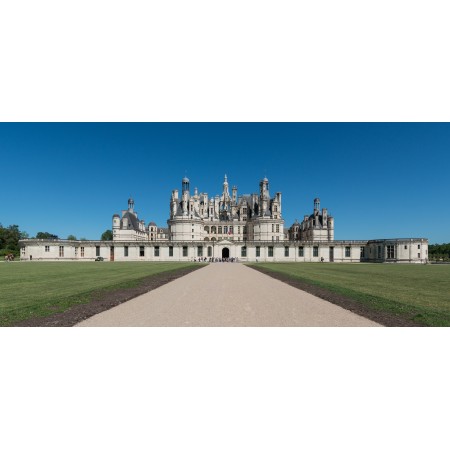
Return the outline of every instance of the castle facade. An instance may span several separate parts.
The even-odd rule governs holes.
[[[426,263],[428,259],[428,240],[424,238],[387,239],[364,241],[338,241],[334,239],[334,219],[325,208],[320,209],[320,199],[316,197],[312,214],[304,215],[302,223],[296,222],[286,229],[282,213],[282,193],[277,191],[271,198],[268,178],[261,179],[258,193],[239,195],[237,187],[233,186],[230,191],[227,177],[225,174],[221,195],[211,196],[195,188],[191,196],[190,180],[184,177],[181,184],[181,192],[174,188],[171,194],[167,227],[158,227],[154,221],[147,224],[138,218],[133,199],[128,199],[128,209],[112,216],[113,241],[79,241],[30,239],[21,241],[21,260],[92,260],[99,258],[111,261],[178,261],[222,259],[234,258],[244,262],[259,261],[290,262],[367,262]]]

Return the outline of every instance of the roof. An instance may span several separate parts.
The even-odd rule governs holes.
[[[122,220],[126,218],[130,221],[129,222],[134,230],[139,231],[139,223],[135,214],[128,211],[123,215]]]

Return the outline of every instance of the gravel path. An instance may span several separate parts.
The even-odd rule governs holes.
[[[376,323],[247,267],[241,264],[231,263],[214,263],[118,306],[87,319],[75,326],[381,326]]]

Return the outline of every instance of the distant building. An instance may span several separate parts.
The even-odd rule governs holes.
[[[428,258],[428,240],[423,238],[390,239],[366,241],[334,241],[334,220],[326,208],[320,209],[320,198],[314,199],[313,213],[305,216],[301,224],[297,220],[286,230],[282,214],[282,193],[277,191],[271,198],[268,178],[261,179],[258,193],[239,195],[237,187],[233,186],[230,194],[228,180],[225,174],[221,195],[211,196],[195,188],[191,196],[190,181],[186,176],[182,181],[181,196],[177,189],[173,190],[170,199],[170,211],[167,228],[160,227],[154,222],[146,223],[139,219],[131,197],[128,201],[128,209],[112,216],[113,241],[21,240],[21,260],[90,260],[100,257],[112,261],[180,261],[215,258],[236,258],[241,261],[315,262],[385,262],[426,263]]]

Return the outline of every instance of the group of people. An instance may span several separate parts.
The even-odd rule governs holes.
[[[221,262],[219,263],[226,262],[232,262],[230,263],[238,262],[238,257],[226,258],[208,257],[210,258],[204,257],[198,257],[200,258],[195,258],[194,257],[193,262],[207,263],[207,262],[212,263],[216,263]]]

